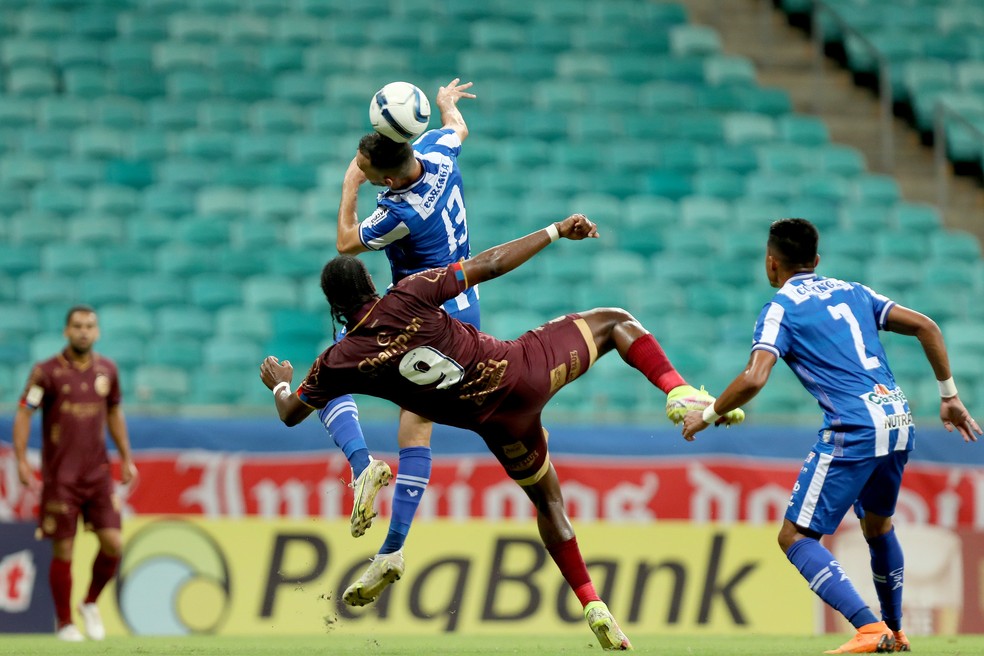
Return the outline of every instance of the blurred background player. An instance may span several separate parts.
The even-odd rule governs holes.
[[[469,130],[457,106],[458,99],[475,97],[467,91],[473,83],[460,84],[457,78],[439,89],[435,100],[441,114],[442,128],[426,132],[414,144],[398,143],[374,131],[363,137],[345,175],[338,215],[337,248],[340,253],[349,254],[383,250],[390,261],[393,284],[413,273],[459,261],[470,256],[469,239],[461,176],[456,159]],[[431,422],[401,409],[398,429],[399,461],[389,530],[379,554],[395,553],[402,548],[431,475]],[[393,477],[387,463],[371,460],[359,422],[357,406],[349,394],[330,401],[319,413],[323,425],[351,463],[355,498],[351,519],[352,536],[362,536],[375,515],[373,506],[376,493]],[[445,303],[445,311],[463,321],[480,328],[477,290],[470,289]],[[376,210],[365,220],[359,220],[357,201],[359,187],[365,182],[387,188],[378,195]]]
[[[819,597],[849,620],[858,631],[854,638],[829,654],[909,651],[909,642],[901,627],[904,556],[892,522],[905,465],[914,446],[914,428],[908,402],[890,370],[878,331],[886,330],[918,338],[940,385],[940,418],[948,432],[956,427],[967,443],[982,431],[958,397],[941,331],[932,319],[901,306],[861,284],[817,276],[819,234],[813,224],[803,219],[785,219],[772,223],[767,244],[766,271],[771,286],[780,289],[758,316],[749,364],[711,406],[686,416],[683,434],[689,441],[721,414],[748,402],[764,387],[778,358],[783,358],[824,410],[824,423],[816,443],[802,467],[779,534],[779,545]],[[883,621],[878,620],[854,588],[832,554],[819,542],[820,536],[833,534],[853,504],[870,550],[872,574]]]
[[[121,520],[118,501],[114,494],[105,438],[107,428],[118,450],[121,461],[121,481],[125,484],[133,480],[137,472],[131,458],[129,440],[121,403],[120,385],[115,363],[91,350],[100,336],[97,315],[91,307],[79,305],[68,310],[64,332],[68,344],[62,352],[34,366],[20,401],[13,425],[13,441],[20,481],[25,486],[35,485],[35,478],[27,459],[27,448],[32,412],[42,409],[42,484],[39,523],[41,535],[52,540],[53,558],[50,568],[50,584],[55,606],[58,638],[67,641],[80,641],[85,638],[73,623],[71,614],[72,556],[79,514],[88,528],[94,531],[101,546],[92,566],[92,578],[87,594],[78,607],[88,638],[102,641],[105,633],[96,601],[102,590],[116,573],[121,555]]]
[[[508,473],[524,490],[536,509],[540,538],[583,607],[584,616],[604,649],[627,650],[632,647],[596,591],[585,565],[566,511],[556,472],[550,462],[546,432],[541,422],[541,411],[555,393],[587,371],[597,358],[616,348],[623,360],[643,372],[652,384],[668,394],[666,413],[676,423],[690,410],[702,410],[714,398],[686,384],[654,337],[625,310],[608,308],[566,315],[506,343],[479,331],[473,326],[453,319],[439,308],[471,287],[513,270],[560,237],[576,240],[598,237],[595,225],[582,215],[574,215],[545,229],[483,252],[474,258],[406,277],[381,299],[362,261],[341,255],[325,265],[321,286],[329,303],[333,320],[345,324],[349,334],[320,355],[296,393],[291,393],[292,367],[270,355],[261,366],[261,378],[273,392],[280,419],[291,427],[344,392],[364,393],[387,399],[430,420],[477,432]],[[364,574],[342,594],[346,604],[360,606],[375,600],[386,587],[402,576],[405,566],[402,550],[377,556]],[[737,408],[717,421],[726,424],[739,423],[745,415]]]

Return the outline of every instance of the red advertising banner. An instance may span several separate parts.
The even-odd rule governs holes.
[[[775,523],[782,517],[800,462],[789,460],[766,460],[728,456],[698,456],[691,458],[596,458],[558,454],[554,459],[573,519],[630,522],[677,519],[697,521]],[[267,454],[189,450],[178,452],[137,452],[135,457],[140,476],[136,484],[118,489],[127,514],[183,514],[213,517],[299,517],[347,518],[351,509],[350,472],[344,457],[334,452]],[[530,517],[532,510],[523,491],[505,476],[497,462],[488,456],[435,457],[429,484],[418,517],[479,518]],[[981,468],[909,463],[897,512],[899,522],[980,529],[984,527],[984,472]],[[37,500],[17,479],[16,464],[9,446],[0,444],[0,522],[33,517]],[[380,515],[388,516],[392,488],[386,488],[379,497]],[[396,456],[385,457],[396,470]]]

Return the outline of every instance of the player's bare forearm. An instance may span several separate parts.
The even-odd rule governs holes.
[[[597,226],[583,215],[575,214],[546,228],[507,243],[493,247],[464,262],[463,267],[469,287],[505,274],[526,262],[550,244],[553,240],[552,232],[556,231],[556,236],[574,240],[598,237]]]
[[[461,98],[475,98],[475,95],[467,92],[473,83],[469,82],[459,85],[459,78],[455,78],[446,86],[440,87],[436,99],[436,103],[441,114],[442,127],[452,129],[457,133],[460,140],[464,141],[468,135],[468,128],[457,106],[457,101]]]
[[[951,377],[951,370],[942,332],[936,322],[927,316],[908,308],[897,305],[890,310],[886,323],[886,328],[890,331],[910,336],[914,336],[918,339],[938,381],[946,380]]]
[[[761,350],[754,350],[751,355],[744,371],[737,376],[717,398],[712,406],[715,414],[721,416],[747,403],[756,396],[765,385],[777,360],[774,354]],[[691,442],[696,434],[710,425],[704,421],[701,413],[695,411],[687,414],[685,418],[682,433],[685,439]]]
[[[353,255],[363,252],[367,250],[359,238],[358,197],[359,188],[365,178],[353,160],[350,164],[342,184],[342,191],[337,220],[336,247],[339,253]]]
[[[30,424],[32,411],[23,407],[19,407],[16,412],[13,423],[12,430],[12,439],[15,456],[18,462],[22,461],[26,462],[27,452],[27,447],[30,431]]]
[[[301,401],[296,393],[291,392],[290,385],[293,375],[293,368],[289,361],[280,362],[275,356],[269,356],[260,364],[260,377],[263,382],[273,393],[275,403],[279,418],[286,426],[291,427],[303,421],[314,409]]]
[[[110,436],[114,443],[122,460],[131,460],[131,455],[130,444],[124,415],[121,406],[115,406],[108,411],[107,416],[107,426]]]

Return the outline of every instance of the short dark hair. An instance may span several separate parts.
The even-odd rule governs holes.
[[[79,304],[71,307],[67,312],[65,319],[65,326],[68,326],[71,321],[72,316],[76,313],[89,313],[94,314],[97,312],[91,306],[84,304]]]
[[[818,250],[819,234],[816,228],[810,221],[800,218],[783,218],[772,223],[769,230],[768,247],[772,252],[774,256],[780,259],[784,266],[791,268],[807,268],[812,269],[815,265]]]
[[[323,268],[321,276],[321,288],[330,306],[333,321],[344,326],[353,320],[355,314],[362,306],[378,297],[375,286],[364,264],[359,258],[349,255],[339,255],[328,262]]]
[[[408,165],[413,158],[413,149],[409,143],[396,142],[381,134],[372,131],[361,138],[358,149],[369,161],[372,166],[381,171],[400,171]]]

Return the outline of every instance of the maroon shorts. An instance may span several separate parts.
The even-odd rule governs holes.
[[[67,483],[59,482],[45,483],[41,496],[39,516],[39,526],[43,536],[52,539],[62,539],[72,537],[76,534],[78,519],[81,514],[86,530],[117,529],[121,528],[121,518],[118,499],[113,490],[113,481],[108,473],[104,476],[94,480],[80,483]]]
[[[490,418],[483,423],[479,432],[490,450],[503,466],[509,476],[521,485],[533,485],[548,471],[549,463],[547,444],[547,434],[541,423],[542,408],[558,390],[584,373],[596,359],[597,352],[590,328],[580,315],[571,314],[552,321],[537,329],[524,334],[514,343],[521,353],[509,358],[510,364],[524,367],[507,398]]]

